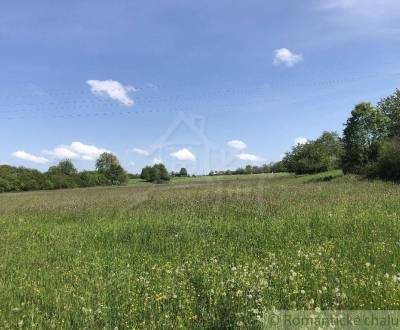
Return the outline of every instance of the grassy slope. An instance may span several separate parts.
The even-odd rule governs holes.
[[[34,324],[40,328],[53,326],[57,328],[142,327],[211,327],[218,328],[242,324],[256,326],[263,309],[321,308],[326,309],[400,309],[400,222],[400,186],[379,182],[364,182],[345,177],[326,182],[311,182],[306,184],[300,178],[261,176],[257,179],[244,176],[239,179],[210,182],[166,185],[146,185],[130,187],[85,189],[0,195],[0,327]]]

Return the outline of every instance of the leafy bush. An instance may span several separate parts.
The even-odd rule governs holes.
[[[0,165],[0,192],[12,192],[51,189],[59,189],[83,187],[102,186],[112,184],[120,184],[125,182],[127,178],[126,172],[119,164],[117,159],[117,163],[105,164],[107,168],[103,167],[102,172],[98,171],[86,171],[78,172],[74,165],[69,159],[60,161],[57,165],[50,167],[46,173],[42,173],[37,170],[20,167],[16,167],[5,165]]]
[[[324,132],[318,139],[294,146],[291,152],[287,153],[282,161],[288,171],[298,174],[311,174],[323,172],[339,168],[339,162],[342,152],[342,147],[340,139],[337,133],[329,132]]]
[[[383,142],[380,148],[379,156],[378,161],[376,165],[376,175],[381,178],[387,180],[400,181],[400,138],[394,138],[394,139]]]
[[[166,168],[163,164],[159,163],[161,164],[156,164],[152,167],[148,166],[142,169],[141,175],[141,179],[149,182],[158,183],[162,183],[170,180],[170,177],[168,172]]]
[[[0,168],[0,192],[6,192],[36,190],[51,189],[52,185],[51,181],[42,173],[36,170],[19,167],[15,167],[7,165],[2,165]]]
[[[80,183],[81,187],[82,187],[105,186],[110,184],[109,180],[102,174],[95,171],[83,171],[79,173]]]

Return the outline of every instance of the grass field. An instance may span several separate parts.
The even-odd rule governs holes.
[[[192,178],[166,185],[150,185],[142,184],[119,188],[99,188],[0,195],[0,328],[28,327],[65,329],[134,328],[197,328],[260,327],[264,309],[400,309],[400,186],[388,183],[362,181],[333,173],[325,176],[301,177],[267,175],[218,179]]]

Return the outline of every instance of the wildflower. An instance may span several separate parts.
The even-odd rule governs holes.
[[[372,265],[368,262],[365,264],[367,268],[371,266]]]

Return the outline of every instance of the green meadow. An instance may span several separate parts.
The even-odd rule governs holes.
[[[263,312],[271,309],[298,310],[355,310],[400,309],[400,186],[386,182],[361,180],[337,171],[314,176],[260,175],[174,179],[170,184],[154,185],[132,180],[128,186],[0,194],[0,328],[75,329],[238,328],[262,328]]]

